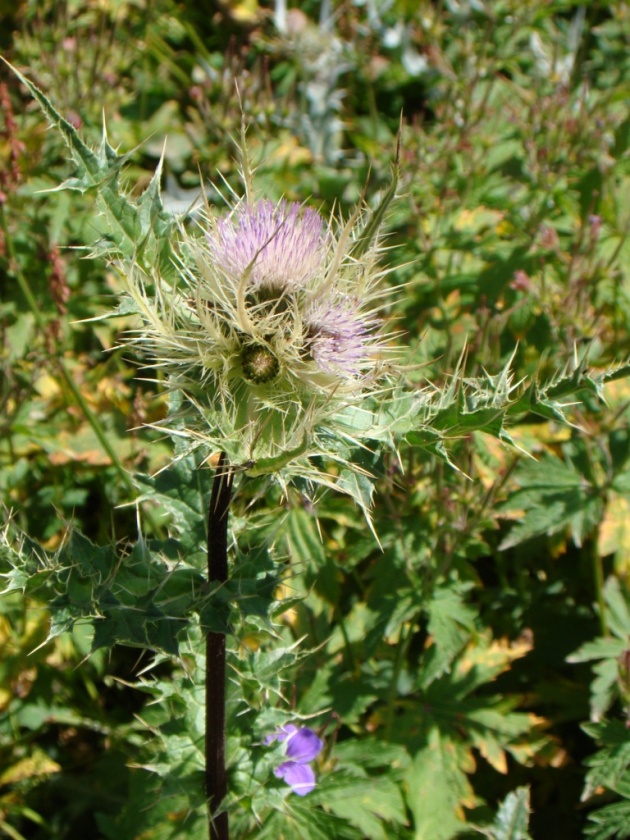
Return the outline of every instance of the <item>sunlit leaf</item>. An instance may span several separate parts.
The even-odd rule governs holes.
[[[463,829],[464,814],[463,806],[473,807],[475,803],[473,791],[464,770],[470,765],[470,759],[462,747],[440,735],[439,730],[432,730],[428,745],[415,756],[411,767],[405,776],[407,804],[414,817],[414,840],[451,840]]]
[[[497,813],[496,818],[491,830],[493,840],[531,840],[528,828],[530,811],[529,794],[529,789],[524,787],[516,790],[509,794],[501,804]]]

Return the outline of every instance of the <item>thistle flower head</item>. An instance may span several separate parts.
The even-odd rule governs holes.
[[[352,260],[347,250],[351,241],[346,230],[336,239],[332,224],[326,227],[321,216],[313,209],[282,201],[276,205],[265,199],[255,204],[240,203],[228,217],[217,220],[199,241],[191,243],[198,273],[187,278],[195,288],[200,326],[223,338],[213,360],[210,351],[203,362],[214,369],[227,368],[236,379],[240,375],[256,386],[282,377],[294,395],[334,389],[361,390],[374,369],[374,352],[379,346],[378,324],[367,309],[374,279],[366,269],[366,263]],[[286,388],[275,389],[286,397]]]
[[[305,316],[305,322],[310,338],[310,353],[316,365],[323,371],[336,374],[347,379],[360,375],[362,363],[369,352],[370,326],[376,330],[377,324],[361,311],[359,302],[344,295],[333,299],[323,299],[311,306]]]
[[[188,407],[179,432],[212,451],[225,450],[232,464],[274,462],[274,471],[287,452],[287,465],[298,451],[303,460],[301,473],[320,483],[330,483],[308,460],[308,455],[322,454],[318,440],[335,432],[336,417],[343,408],[358,403],[383,386],[386,342],[379,317],[380,297],[376,287],[381,274],[377,269],[378,240],[357,250],[356,217],[345,225],[325,219],[314,209],[285,201],[275,204],[268,200],[239,200],[227,215],[216,218],[209,209],[201,221],[201,230],[193,234],[182,231],[177,283],[155,276],[155,292],[149,293],[146,278],[130,288],[145,320],[138,341],[149,346],[155,359],[168,373],[171,390],[184,394]]]
[[[209,254],[216,270],[229,278],[246,278],[251,287],[267,287],[277,291],[302,289],[316,276],[324,256],[325,235],[322,218],[316,211],[283,201],[276,205],[266,199],[253,206],[240,206],[228,217],[219,220],[214,228],[206,234]]]

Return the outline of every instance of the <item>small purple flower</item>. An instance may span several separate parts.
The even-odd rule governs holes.
[[[273,771],[277,778],[281,778],[289,785],[294,792],[301,796],[305,796],[315,788],[315,775],[309,763],[316,758],[323,747],[323,741],[308,727],[298,728],[292,724],[285,724],[274,733],[265,737],[262,742],[268,745],[275,741],[286,742],[286,755],[289,760],[282,763]]]
[[[268,200],[263,200],[252,206],[241,205],[228,217],[218,221],[215,229],[207,235],[210,253],[217,267],[225,274],[237,281],[248,271],[251,284],[256,287],[264,286],[289,291],[305,287],[319,271],[325,252],[325,235],[321,216],[314,209],[302,208],[300,204],[282,201],[277,205]]]
[[[365,317],[359,313],[359,303],[345,298],[340,302],[331,302],[323,301],[315,305],[305,317],[306,323],[310,338],[310,352],[315,362],[322,371],[348,378],[358,375],[362,365],[366,358],[366,342],[369,332]]]

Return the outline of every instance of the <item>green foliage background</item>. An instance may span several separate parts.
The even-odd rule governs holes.
[[[252,0],[206,4],[120,0],[0,3],[0,49],[96,145],[105,113],[111,143],[132,154],[124,176],[139,192],[149,184],[166,140],[164,189],[166,207],[187,207],[204,181],[211,202],[223,202],[215,184],[238,185],[237,142],[243,113],[261,192],[348,213],[363,193],[372,206],[387,186],[402,112],[400,194],[388,213],[387,281],[396,291],[389,316],[408,352],[410,388],[454,388],[458,409],[438,411],[452,466],[410,435],[398,458],[381,458],[373,519],[380,547],[350,500],[327,493],[312,511],[299,494],[251,493],[235,509],[241,591],[232,593],[239,633],[233,637],[234,710],[255,712],[232,722],[232,779],[241,796],[233,820],[234,837],[451,839],[481,832],[492,838],[622,838],[630,835],[630,594],[630,390],[614,369],[630,355],[629,5],[625,2],[503,1],[305,3],[287,12]],[[2,350],[0,484],[8,535],[12,523],[33,539],[22,544],[24,578],[3,546],[0,610],[0,833],[12,838],[204,837],[205,823],[193,793],[201,774],[200,753],[199,639],[178,637],[178,622],[201,597],[212,620],[226,622],[225,598],[203,592],[200,519],[212,474],[193,465],[158,475],[172,455],[168,440],[145,428],[167,412],[156,378],[117,344],[133,318],[101,319],[114,308],[121,280],[89,250],[108,232],[89,195],[49,192],[69,175],[66,149],[14,78],[2,69],[0,79],[0,268]],[[316,791],[303,801],[285,800],[259,740],[293,709],[329,728]],[[480,433],[461,419],[480,406],[461,379],[489,384],[482,406],[492,433],[492,394],[514,389],[506,437]],[[561,383],[587,366],[593,386],[568,406]],[[75,619],[79,611],[108,618],[101,638]],[[133,624],[134,606],[152,605],[152,624]],[[139,543],[135,501],[140,495],[143,534]],[[542,394],[519,382],[534,379],[548,386]],[[155,660],[132,645],[156,649]],[[295,644],[306,638],[296,664]]]

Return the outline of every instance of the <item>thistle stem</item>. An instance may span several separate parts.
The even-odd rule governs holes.
[[[226,641],[224,633],[208,632],[206,638],[206,739],[205,743],[206,759],[206,793],[208,801],[210,836],[211,840],[229,840],[228,812],[216,813],[227,792],[225,764],[225,694],[226,672]],[[228,518],[233,474],[226,457],[222,451],[214,476],[208,515],[208,582],[226,583],[228,577],[227,551],[228,547]]]

